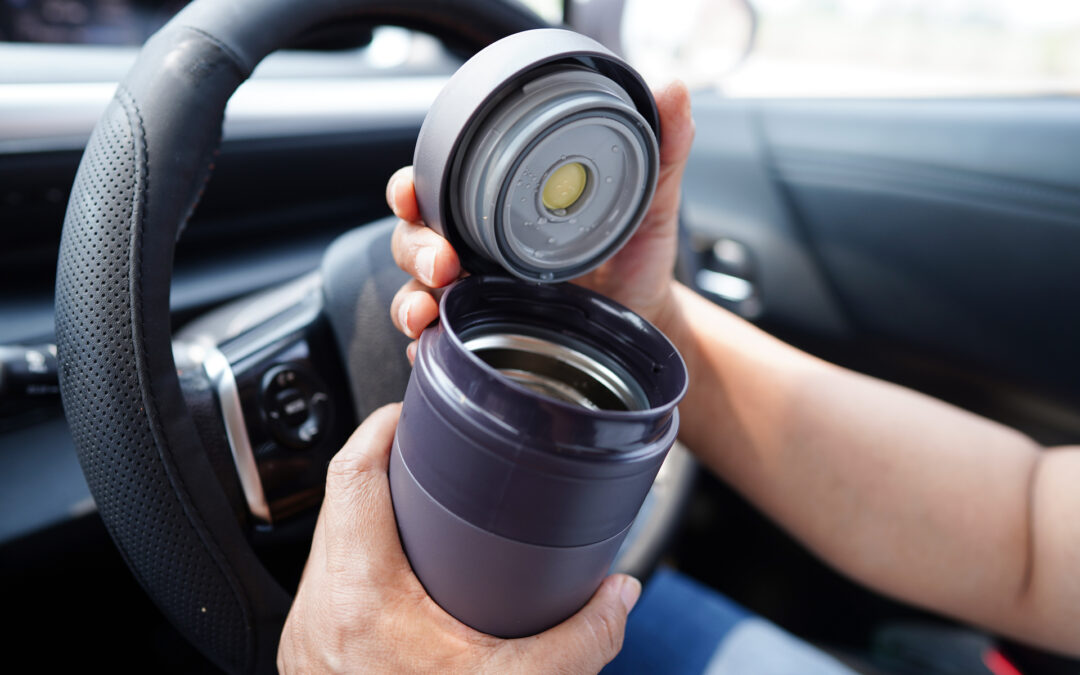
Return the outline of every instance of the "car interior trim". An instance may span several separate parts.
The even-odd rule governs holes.
[[[204,371],[211,382],[218,400],[229,446],[248,508],[255,518],[265,524],[271,523],[271,513],[265,496],[244,418],[235,377],[228,359],[215,345],[193,344],[186,346],[194,360],[201,361]]]
[[[244,84],[228,102],[223,131],[225,141],[348,133],[389,126],[418,127],[431,103],[446,81],[445,76],[407,76],[370,79],[347,78],[295,79],[255,79]],[[80,150],[85,147],[91,132],[116,90],[114,82],[89,83],[0,83],[0,155],[43,151]]]
[[[732,275],[707,269],[701,269],[696,272],[695,279],[697,286],[703,290],[718,296],[731,302],[741,302],[746,300],[754,294],[754,285],[745,279]]]

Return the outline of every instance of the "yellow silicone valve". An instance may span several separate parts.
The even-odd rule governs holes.
[[[552,211],[566,209],[573,205],[581,196],[586,186],[587,180],[587,173],[584,166],[577,162],[571,162],[560,167],[552,173],[544,185],[542,192],[542,201],[545,207]]]

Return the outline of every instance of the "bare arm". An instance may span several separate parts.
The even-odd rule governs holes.
[[[681,408],[683,440],[711,468],[823,558],[853,578],[892,596],[1056,650],[1080,655],[1080,448],[1045,450],[1021,433],[915,392],[830,365],[781,342],[679,286],[665,327],[686,358],[692,374],[691,388]]]

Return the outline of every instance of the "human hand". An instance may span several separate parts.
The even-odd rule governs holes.
[[[661,128],[658,185],[651,204],[635,234],[615,255],[598,268],[574,281],[627,306],[666,332],[675,322],[679,304],[672,299],[673,273],[678,241],[678,215],[681,180],[694,135],[689,94],[684,84],[676,81],[655,93]],[[413,339],[438,316],[438,306],[432,291],[452,283],[462,274],[459,258],[449,242],[421,222],[413,185],[412,167],[405,167],[392,175],[387,188],[387,201],[400,220],[393,234],[392,249],[397,264],[414,278],[401,287],[391,304],[391,317],[396,327]],[[414,344],[409,347],[410,360],[416,352]]]
[[[640,595],[640,582],[626,575],[609,575],[584,608],[561,624],[533,637],[505,640],[481,633],[452,618],[429,597],[411,569],[401,546],[396,527],[387,472],[391,445],[401,405],[390,405],[375,411],[357,430],[329,464],[325,497],[314,534],[311,552],[281,637],[277,665],[281,673],[308,672],[470,672],[540,672],[563,673],[597,672],[620,651],[628,613]]]

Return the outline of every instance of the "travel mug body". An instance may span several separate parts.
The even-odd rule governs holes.
[[[457,619],[483,632],[507,638],[535,634],[565,619],[583,606],[604,578],[678,431],[677,403],[686,391],[687,373],[680,356],[668,340],[650,324],[615,302],[572,284],[536,285],[508,278],[475,276],[457,282],[440,299],[440,321],[422,334],[392,450],[390,472],[392,498],[402,543],[415,573],[433,599]]]

